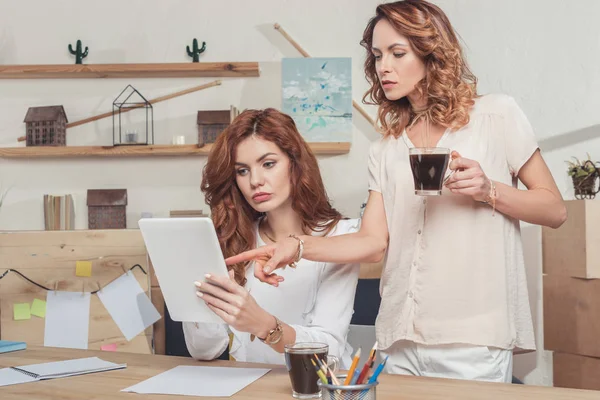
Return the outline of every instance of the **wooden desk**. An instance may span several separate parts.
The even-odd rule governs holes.
[[[38,347],[32,347],[24,351],[0,354],[0,367],[15,366],[84,357],[97,356],[108,361],[128,364],[126,369],[52,380],[10,386],[0,387],[0,396],[1,400],[46,399],[58,400],[67,399],[128,399],[185,400],[192,397],[186,396],[144,395],[119,391],[174,367],[180,365],[245,366],[263,366],[265,365],[237,363],[226,361],[215,361],[208,363],[201,363],[188,358],[155,355],[62,349]],[[386,375],[382,375],[377,391],[377,400],[399,399],[404,400],[466,400],[470,399],[485,400],[507,399],[516,400],[556,400],[560,399],[583,400],[600,399],[600,392],[535,386],[475,382],[441,379]],[[266,375],[233,396],[233,400],[267,400],[292,399],[288,375],[284,367],[276,366]]]

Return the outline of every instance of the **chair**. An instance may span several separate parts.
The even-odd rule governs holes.
[[[180,322],[172,320],[168,311],[166,303],[164,308],[165,330],[165,355],[191,357],[186,345],[181,321]],[[224,360],[229,360],[229,352],[227,347],[224,353],[217,359]]]

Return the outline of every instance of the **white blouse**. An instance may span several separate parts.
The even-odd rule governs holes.
[[[359,272],[359,264],[339,264],[316,262],[303,259],[297,264],[297,269],[287,268],[276,271],[286,279],[277,288],[261,282],[254,277],[253,264],[246,271],[247,284],[246,288],[262,308],[296,330],[296,342],[321,342],[329,345],[329,354],[339,357],[343,368],[350,368],[352,349],[347,342],[347,335],[353,311],[354,300]],[[226,324],[216,324],[185,322],[183,328],[187,348],[193,358],[204,360],[211,360],[223,353],[229,343],[228,328]],[[230,328],[234,337],[229,354],[238,361],[277,364],[285,364],[284,355],[275,351],[269,346],[257,339],[250,341],[250,334]],[[329,236],[358,232],[360,221],[356,219],[340,220]],[[257,232],[258,246],[265,245]]]
[[[415,147],[404,133],[398,138],[386,137],[372,144],[369,162],[369,189],[382,194],[390,238],[381,282],[382,301],[376,323],[377,341],[383,350],[401,339],[428,345],[461,343],[510,349],[514,348],[535,349],[532,320],[528,297],[519,221],[497,212],[493,216],[491,207],[444,188],[441,196],[416,196],[409,160],[409,148]],[[468,125],[456,131],[446,130],[437,146],[458,151],[462,156],[479,162],[485,174],[492,180],[516,187],[518,172],[538,148],[531,125],[513,98],[505,95],[497,94],[483,96],[475,100]]]

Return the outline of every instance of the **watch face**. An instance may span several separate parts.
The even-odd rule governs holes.
[[[276,329],[270,332],[266,340],[266,342],[271,343],[277,343],[280,339],[283,333],[282,329],[280,325],[278,325]]]

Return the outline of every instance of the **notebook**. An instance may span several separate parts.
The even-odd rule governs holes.
[[[21,342],[4,340],[0,340],[0,353],[4,353],[9,352],[26,349],[26,344],[25,342]]]
[[[126,364],[117,364],[105,361],[96,357],[85,358],[54,362],[45,363],[14,367],[0,369],[0,386],[4,386],[16,384],[33,382],[42,380],[62,378],[66,377],[126,368]]]

